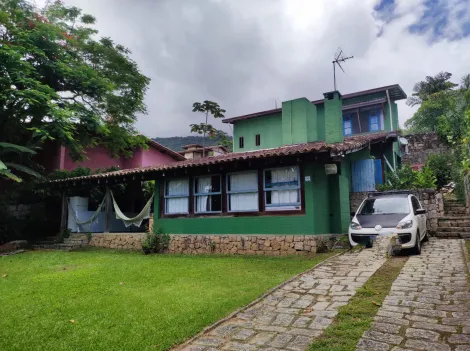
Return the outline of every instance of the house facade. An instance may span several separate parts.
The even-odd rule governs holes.
[[[402,158],[397,144],[398,114],[396,102],[407,97],[398,84],[344,95],[337,91],[325,93],[323,99],[313,101],[303,98],[282,102],[282,108],[227,119],[223,122],[232,124],[234,135],[234,152],[217,156],[189,159],[179,162],[56,181],[60,187],[68,183],[93,185],[141,180],[155,180],[154,213],[154,224],[175,237],[198,235],[198,237],[217,236],[274,236],[281,238],[298,235],[304,238],[322,234],[346,233],[350,222],[350,192],[374,191],[377,185],[387,181],[387,172],[394,172]],[[289,250],[296,246],[290,242]]]
[[[186,159],[196,159],[204,157],[210,157],[223,155],[228,153],[228,150],[224,146],[218,145],[207,146],[203,147],[202,145],[196,144],[190,144],[182,147],[183,150],[178,152]]]
[[[48,143],[44,148],[37,156],[37,161],[45,168],[46,174],[56,170],[73,170],[79,167],[89,168],[93,170],[114,167],[125,169],[153,166],[181,161],[185,159],[182,155],[150,139],[148,145],[148,149],[137,148],[129,159],[122,156],[118,158],[113,158],[107,149],[101,146],[97,146],[92,148],[86,148],[84,151],[86,159],[82,161],[75,161],[70,157],[68,148],[57,143]]]

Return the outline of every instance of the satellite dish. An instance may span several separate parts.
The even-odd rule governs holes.
[[[408,140],[406,138],[402,137],[400,137],[399,140],[400,144],[404,145],[408,145]]]

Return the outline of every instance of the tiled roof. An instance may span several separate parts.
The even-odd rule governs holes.
[[[68,183],[82,180],[107,179],[131,175],[162,172],[177,169],[187,169],[211,165],[229,163],[235,161],[284,156],[292,156],[311,153],[328,152],[338,154],[359,150],[371,144],[387,140],[389,138],[396,138],[396,133],[381,132],[377,133],[364,134],[345,138],[344,142],[329,144],[323,141],[284,146],[276,148],[255,151],[231,153],[218,156],[187,160],[173,163],[132,169],[128,169],[112,172],[72,178],[51,181],[48,183]]]
[[[148,144],[149,142],[149,146],[150,146],[161,151],[161,152],[166,153],[176,160],[181,161],[181,160],[185,160],[184,156],[181,155],[173,150],[172,150],[157,142],[151,139],[149,139]]]
[[[402,89],[397,83],[393,85],[387,86],[366,90],[348,94],[342,95],[342,101],[353,98],[386,91],[388,89],[391,100],[397,100],[406,99],[407,96]],[[273,109],[254,113],[236,117],[227,118],[223,119],[222,123],[232,123],[236,121],[249,119],[272,114],[282,112],[282,108],[276,108],[278,109]],[[310,102],[315,105],[319,104],[324,103],[324,99],[316,100]]]

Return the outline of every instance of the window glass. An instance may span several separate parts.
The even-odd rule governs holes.
[[[411,199],[413,208],[414,212],[415,211],[421,208],[420,204],[419,203],[419,202],[416,197],[413,196]]]
[[[240,137],[239,140],[239,148],[244,148],[244,137]]]
[[[164,195],[165,201],[165,208],[164,210],[165,214],[170,214],[189,213],[189,178],[181,179],[167,180],[165,183],[165,191]]]
[[[205,176],[195,177],[194,182],[195,211],[196,213],[213,212],[221,212],[222,208],[221,204],[221,179],[219,175],[213,176]]]
[[[379,131],[380,129],[380,124],[379,111],[377,110],[371,110],[369,113],[369,131],[372,132]]]
[[[365,200],[364,204],[359,211],[358,211],[360,215],[372,215],[395,214],[406,214],[410,213],[409,202],[407,197],[379,197],[381,198],[369,199]]]
[[[264,170],[264,185],[266,210],[291,210],[300,209],[300,187],[299,170],[297,166],[292,167],[287,167]]]
[[[252,172],[236,173],[227,175],[228,208],[229,212],[254,211],[258,211],[259,208],[258,203],[258,176],[256,171]]]
[[[350,116],[346,116],[344,117],[343,118],[343,124],[344,134],[345,136],[350,135],[352,135],[352,122]]]

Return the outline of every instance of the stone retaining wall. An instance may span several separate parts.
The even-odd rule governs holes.
[[[435,234],[437,230],[438,226],[438,218],[444,216],[444,209],[443,196],[441,193],[431,189],[424,189],[422,190],[418,190],[412,191],[417,197],[423,207],[428,212],[426,213],[427,219],[427,224],[430,234]],[[350,202],[351,212],[356,211],[358,207],[361,203],[367,196],[368,192],[356,192],[354,193],[350,193]]]
[[[419,167],[425,165],[427,160],[430,155],[435,154],[440,154],[448,152],[448,146],[444,143],[440,141],[436,133],[422,133],[418,134],[415,134],[403,136],[408,140],[407,151],[404,146],[401,147],[403,155],[402,160],[403,164],[408,164],[412,166]]]
[[[291,235],[287,236],[273,235],[171,235],[171,239],[168,253],[173,254],[221,254],[244,255],[264,255],[279,256],[292,255],[315,254],[319,251],[323,251],[337,242],[337,236],[333,235]],[[99,247],[118,249],[137,250],[141,249],[141,241],[146,237],[144,233],[101,234],[94,234],[88,245]]]

